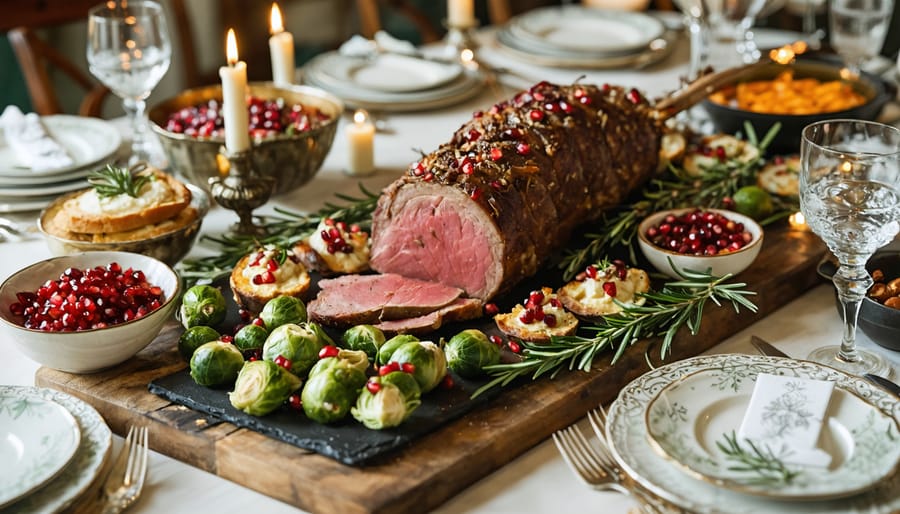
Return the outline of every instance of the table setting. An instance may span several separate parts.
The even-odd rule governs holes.
[[[219,84],[185,91],[146,108],[143,100],[165,72],[172,50],[153,1],[136,2],[159,49],[131,55],[118,66],[153,68],[139,89],[116,91],[117,73],[95,71],[125,101],[127,118],[112,123],[59,115],[32,120],[71,160],[39,168],[18,156],[42,152],[6,133],[9,173],[0,172],[0,195],[21,199],[9,222],[38,236],[0,242],[0,347],[10,362],[0,374],[0,453],[15,464],[0,476],[0,512],[192,511],[527,512],[599,509],[617,512],[894,512],[899,474],[900,401],[890,387],[896,380],[900,356],[878,332],[898,293],[893,292],[900,130],[885,123],[897,91],[891,73],[847,78],[811,74],[822,85],[843,80],[870,108],[853,121],[819,118],[792,129],[788,113],[775,128],[752,119],[737,130],[692,130],[707,95],[776,77],[752,73],[778,61],[776,51],[696,79],[691,23],[708,23],[702,16],[606,10],[573,4],[527,11],[496,27],[485,27],[450,0],[447,40],[420,48],[380,31],[370,40],[359,36],[295,69],[292,37],[275,5],[271,21],[272,82],[248,82],[235,32],[227,34]],[[87,15],[91,69],[102,65],[102,48],[119,44],[101,28],[123,14],[110,2]],[[797,82],[808,79],[794,55],[783,64]],[[144,137],[159,138],[161,154],[148,153]],[[753,347],[751,335],[775,343]],[[821,354],[836,342],[839,356]],[[884,98],[866,84],[887,87]]]

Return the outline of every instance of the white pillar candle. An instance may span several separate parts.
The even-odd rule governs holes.
[[[375,171],[374,158],[374,140],[375,128],[366,111],[360,109],[355,112],[353,123],[347,126],[346,131],[348,142],[348,163],[347,172],[352,175],[359,176],[369,175]]]
[[[270,25],[270,32],[272,35],[269,39],[270,56],[274,83],[279,84],[289,85],[294,83],[295,66],[294,57],[294,40],[292,34],[284,30],[284,26],[280,10],[277,4],[273,3],[271,12]]]
[[[464,28],[473,27],[477,24],[474,14],[474,0],[448,0],[447,7],[447,26],[452,27]]]
[[[227,36],[226,51],[228,65],[220,67],[219,72],[222,84],[223,100],[223,113],[225,128],[226,149],[232,153],[247,151],[250,147],[249,130],[249,118],[246,100],[247,90],[247,80],[246,63],[238,60],[237,44],[233,29],[229,29]]]

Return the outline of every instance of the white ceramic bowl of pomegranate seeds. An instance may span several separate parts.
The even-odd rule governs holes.
[[[709,269],[714,276],[736,275],[751,265],[761,250],[763,242],[763,228],[751,218],[732,211],[713,209],[685,208],[659,212],[646,217],[638,229],[638,243],[647,260],[661,272],[674,278],[681,278],[675,269],[705,272]]]
[[[133,253],[100,251],[56,257],[35,263],[13,274],[0,285],[0,329],[23,354],[47,367],[74,373],[90,373],[114,366],[132,357],[152,341],[172,315],[181,291],[181,281],[173,269],[157,259]]]

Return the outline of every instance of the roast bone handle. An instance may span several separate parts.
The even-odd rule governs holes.
[[[764,60],[759,62],[738,67],[730,68],[717,72],[709,73],[701,76],[683,88],[670,94],[658,102],[654,107],[657,119],[664,120],[672,117],[676,114],[693,106],[701,101],[712,93],[724,86],[737,82],[744,77],[751,74],[757,70],[771,65],[774,61]]]

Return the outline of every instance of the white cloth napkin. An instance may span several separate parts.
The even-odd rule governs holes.
[[[419,56],[420,53],[416,47],[408,41],[402,40],[395,38],[385,31],[378,31],[374,36],[374,40],[370,40],[358,34],[353,36],[339,47],[339,54],[351,57],[372,57],[380,53],[386,53],[413,56]]]
[[[48,134],[39,116],[35,113],[23,114],[18,107],[11,105],[5,108],[0,118],[0,124],[3,128],[5,139],[19,163],[35,172],[66,167],[74,164],[74,160],[59,143]]]

